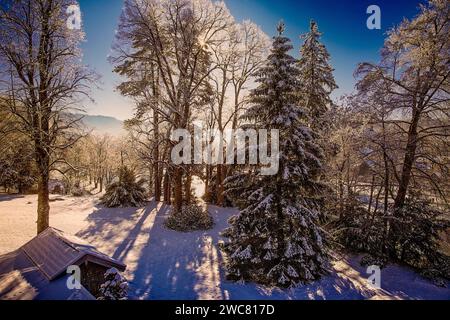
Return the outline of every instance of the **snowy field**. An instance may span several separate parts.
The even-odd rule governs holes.
[[[370,287],[365,269],[359,266],[357,257],[348,257],[334,261],[334,273],[313,284],[290,290],[273,290],[252,284],[237,284],[225,280],[222,266],[223,256],[218,248],[219,234],[226,226],[228,218],[237,212],[233,209],[226,209],[210,206],[209,209],[215,221],[214,229],[208,231],[188,233],[180,233],[166,229],[163,224],[167,211],[167,205],[151,203],[145,208],[107,209],[97,205],[97,197],[70,198],[52,196],[50,225],[79,236],[90,242],[100,250],[127,263],[126,277],[130,280],[130,298],[135,299],[450,299],[450,288],[438,288],[408,268],[391,265],[381,271],[381,291]],[[37,199],[36,195],[24,196],[12,196],[0,195],[0,255],[16,249],[35,235],[35,226]]]

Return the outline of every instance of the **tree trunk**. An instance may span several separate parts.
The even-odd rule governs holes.
[[[210,192],[209,188],[210,176],[210,167],[211,167],[208,163],[205,167],[205,184],[204,197],[206,202],[209,202],[210,200]]]
[[[164,192],[164,201],[166,204],[170,204],[171,203],[170,198],[171,200],[170,187],[170,183],[169,179],[170,179],[167,169],[164,174],[163,188]]]
[[[389,177],[390,173],[389,170],[387,156],[385,151],[384,154],[384,162],[385,170],[384,189],[384,209],[383,211],[385,216],[387,213],[388,208],[389,192]]]
[[[390,228],[390,222],[387,215],[388,215],[388,210],[389,188],[389,181],[390,177],[389,176],[390,174],[388,165],[388,161],[386,151],[383,152],[385,170],[384,189],[384,206],[383,210],[384,224],[384,241],[383,250],[385,250],[386,246],[386,242],[389,236]]]
[[[224,204],[224,190],[223,179],[224,181],[223,174],[223,169],[224,169],[222,164],[218,164],[217,167],[217,177],[216,181],[217,185],[217,205],[219,206],[223,206]]]
[[[223,145],[223,141],[221,141],[219,146],[221,152],[219,153],[220,157],[219,162],[216,167],[217,173],[216,178],[217,206],[223,206],[224,201],[224,197],[223,192],[224,194],[223,179],[223,154],[222,154],[224,150]],[[227,74],[227,70],[223,68],[222,73],[223,79],[220,97],[218,105],[217,125],[219,130],[222,135],[224,131],[223,118],[223,109],[225,101],[227,83],[226,85]]]
[[[100,194],[103,190],[103,176],[99,178],[100,190]]]
[[[378,210],[379,198],[383,189],[383,186],[380,186],[380,188],[378,192],[377,192],[375,205],[374,210],[372,214],[369,222],[366,228],[369,230],[372,226],[374,222],[375,218],[376,215]],[[368,232],[366,234],[365,241],[366,243],[370,235],[370,233]]]
[[[150,197],[154,196],[154,180],[153,165],[150,165],[148,168],[148,182],[149,188],[148,193],[149,191],[149,197],[152,198]]]
[[[174,169],[174,201],[173,205],[175,213],[176,212],[181,212],[183,201],[183,194],[182,181],[183,175],[182,168],[178,166]]]
[[[161,199],[161,180],[160,175],[159,164],[156,162],[153,168],[154,182],[154,193],[155,201],[158,201],[158,203]]]
[[[339,174],[339,183],[338,181],[339,187],[338,186],[339,193],[339,219],[342,219],[344,216],[344,187],[342,173],[341,171]]]
[[[192,192],[191,188],[192,178],[191,172],[192,171],[188,170],[187,177],[186,176],[185,193],[185,200],[187,204],[190,204],[191,200],[191,192]]]
[[[154,191],[155,201],[160,201],[161,195],[161,175],[159,161],[159,152],[160,154],[159,145],[159,114],[156,106],[153,109],[153,126],[155,138],[155,143],[153,152],[154,164],[153,168],[154,180]],[[159,89],[158,85],[159,81],[159,77],[157,73],[154,72],[154,67],[152,64],[152,72],[154,76],[153,87],[153,93],[157,102],[159,102]]]
[[[371,209],[373,200],[373,196],[375,184],[375,176],[373,173],[372,178],[372,180],[370,189],[370,193],[368,207],[368,213],[370,214]]]
[[[408,134],[408,141],[406,149],[403,167],[398,191],[395,199],[394,206],[395,209],[401,208],[404,205],[410,180],[413,166],[415,159],[415,155],[417,147],[417,140],[418,136],[417,129],[420,118],[420,113],[414,110],[412,122]]]
[[[49,192],[48,187],[49,181],[48,172],[41,172],[40,176],[38,180],[38,201],[37,216],[38,214],[37,221],[37,234],[39,234],[49,227],[49,208],[50,210],[49,201]]]
[[[377,213],[379,204],[379,200],[381,193],[383,189],[383,186],[380,186],[380,188],[376,196],[375,203],[375,205],[373,215],[375,215]]]

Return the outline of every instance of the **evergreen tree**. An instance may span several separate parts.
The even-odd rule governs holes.
[[[145,205],[146,201],[146,191],[143,185],[145,181],[143,180],[136,180],[135,173],[126,166],[122,166],[119,170],[119,177],[118,181],[114,182],[107,186],[105,195],[101,199],[101,203],[107,207],[139,207]]]
[[[97,300],[127,300],[128,282],[120,273],[116,268],[111,268],[106,271],[104,275],[105,281],[100,287],[100,295]]]
[[[321,150],[314,141],[312,131],[305,125],[306,115],[305,109],[297,105],[298,71],[295,59],[287,53],[292,47],[289,39],[283,36],[284,24],[280,23],[277,28],[278,36],[274,37],[273,46],[265,65],[258,73],[258,86],[252,93],[252,104],[243,116],[255,129],[279,129],[279,172],[275,175],[261,175],[261,166],[257,166],[246,172],[234,175],[226,180],[227,193],[241,209],[240,214],[230,219],[230,227],[222,234],[230,239],[223,247],[228,256],[227,263],[228,279],[242,281],[253,281],[264,284],[282,287],[288,287],[318,279],[328,268],[328,259],[321,231],[317,224],[318,214],[313,198],[321,186],[315,181],[320,171],[322,154]]]
[[[301,57],[298,62],[299,74],[299,79],[301,84],[300,95],[301,102],[306,105],[314,128],[317,129],[322,127],[323,117],[332,103],[330,96],[331,92],[337,88],[333,74],[334,69],[330,66],[329,62],[330,56],[325,46],[319,41],[322,34],[318,29],[317,23],[311,19],[310,26],[310,31],[300,36],[304,41],[300,51]]]

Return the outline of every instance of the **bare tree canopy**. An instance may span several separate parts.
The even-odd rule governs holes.
[[[361,77],[358,87],[360,94],[364,95],[368,106],[375,106],[374,101],[376,101],[378,117],[382,115],[383,123],[396,130],[389,135],[395,135],[397,145],[393,147],[402,150],[403,154],[402,158],[396,159],[387,155],[394,176],[398,183],[398,191],[395,197],[395,207],[403,206],[412,179],[419,178],[428,179],[439,192],[443,194],[434,173],[430,170],[432,166],[443,174],[448,171],[448,155],[440,154],[438,150],[448,150],[450,90],[450,40],[448,36],[450,29],[450,8],[446,0],[432,0],[427,6],[422,5],[420,14],[411,21],[406,20],[390,32],[382,52],[382,62],[377,65],[361,63],[356,73]],[[438,153],[433,157],[431,151]]]
[[[69,115],[72,109],[79,108],[80,98],[87,93],[93,76],[81,63],[81,53],[79,46],[84,36],[82,30],[68,29],[66,10],[73,1],[61,0],[29,0],[23,1],[12,0],[3,2],[0,8],[0,87],[1,103],[7,106],[9,112],[18,119],[16,129],[27,135],[34,146],[35,159],[39,173],[38,186],[39,193],[37,228],[39,234],[49,226],[48,180],[50,169],[57,169],[57,164],[67,162],[58,155],[63,150],[71,146],[80,137],[73,129],[80,119]]]

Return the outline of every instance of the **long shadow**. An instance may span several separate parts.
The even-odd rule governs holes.
[[[10,201],[16,199],[24,198],[24,195],[20,194],[0,194],[0,202],[3,201]]]
[[[351,299],[363,299],[371,297],[371,293],[357,289],[359,278],[351,279],[351,276],[342,277],[335,272],[322,280],[309,285],[290,290],[269,289],[253,284],[241,284],[225,280],[224,258],[218,246],[219,240],[224,240],[218,233],[228,226],[228,218],[237,212],[232,209],[226,209],[210,206],[209,210],[216,223],[212,230],[183,233],[170,230],[163,225],[168,213],[168,206],[162,206],[156,213],[151,229],[145,228],[142,223],[155,207],[151,205],[137,221],[133,228],[127,231],[129,235],[114,249],[114,257],[123,259],[132,251],[130,256],[137,255],[137,262],[133,271],[129,294],[131,299],[168,299],[177,300],[186,299],[190,300],[203,299]],[[143,232],[149,232],[148,239],[144,246],[135,246],[135,241],[138,235]]]
[[[447,285],[444,287],[439,287],[434,284],[417,273],[417,271],[405,265],[390,264],[381,270],[381,287],[388,295],[403,299],[436,300],[450,300],[450,281],[447,281]],[[354,257],[348,260],[352,267],[363,275],[366,274],[366,268],[360,265],[360,257]]]
[[[144,226],[144,223],[150,214],[156,207],[156,203],[152,201],[145,209],[142,215],[139,219],[135,225],[132,230],[130,230],[126,238],[114,252],[113,257],[120,260],[123,260],[133,248],[137,238],[141,232]],[[157,214],[158,212],[154,213]]]
[[[220,232],[224,231],[229,226],[228,221],[231,216],[238,214],[237,209],[231,208],[222,208],[214,206],[209,206],[208,210],[212,216],[215,222],[214,230],[211,234],[212,240],[212,245],[211,249],[217,252],[217,257],[218,277],[217,281],[220,283],[219,288],[221,295],[222,299],[230,299],[230,292],[226,289],[227,285],[225,270],[225,262],[223,253],[219,246],[219,241],[227,241],[224,237],[220,236]],[[215,265],[211,262],[211,266]],[[216,270],[211,270],[212,273]]]
[[[139,234],[145,220],[155,208],[155,204],[151,201],[145,208],[106,208],[100,205],[96,205],[93,212],[87,218],[88,224],[87,228],[79,231],[76,235],[89,241],[94,244],[100,245],[102,249],[107,251],[106,253],[120,259],[126,255],[125,251],[129,250],[130,245]]]
[[[219,265],[222,259],[221,255],[217,247],[218,237],[217,225],[213,230],[184,233],[167,229],[163,224],[168,214],[168,207],[164,207],[157,214],[146,247],[141,250],[134,274],[134,278],[130,285],[130,294],[133,298],[142,299],[203,299],[207,298],[220,299],[225,298],[221,286],[222,282]],[[214,220],[224,220],[216,218],[216,212],[212,212]]]
[[[218,244],[220,240],[225,240],[218,234],[228,226],[228,218],[237,213],[236,209],[209,206],[209,211],[216,222],[212,230],[186,233],[177,232],[166,228],[164,222],[169,212],[169,206],[153,202],[144,208],[109,209],[98,207],[88,218],[89,226],[77,234],[91,241],[106,246],[106,253],[116,258],[130,262],[130,280],[129,297],[133,299],[171,299],[175,300],[188,299],[324,299],[367,299],[373,297],[375,292],[367,288],[367,275],[364,268],[360,267],[357,257],[345,260],[332,273],[313,283],[290,290],[271,289],[253,284],[241,284],[225,280],[224,258]],[[385,289],[383,282],[387,285],[387,290],[383,290],[383,294],[400,298],[430,298],[435,289],[430,287],[419,294],[408,287],[407,282],[416,281],[412,272],[397,285],[400,270],[388,269],[387,273],[382,272],[382,288]],[[444,297],[447,291],[442,291],[440,295]]]
[[[286,290],[268,288],[258,285],[250,283],[242,284],[226,280],[224,261],[224,257],[222,252],[218,247],[218,242],[226,240],[219,233],[228,227],[228,219],[238,211],[230,208],[221,208],[210,205],[209,210],[216,222],[215,228],[209,233],[212,237],[213,249],[217,251],[217,260],[219,276],[219,283],[220,295],[222,299],[303,299],[307,300],[312,299],[363,299],[370,298],[374,293],[369,290],[362,289],[366,283],[361,283],[361,279],[358,275],[348,271],[354,271],[347,265],[338,273],[335,269],[321,280],[308,285],[300,286],[294,289]]]

